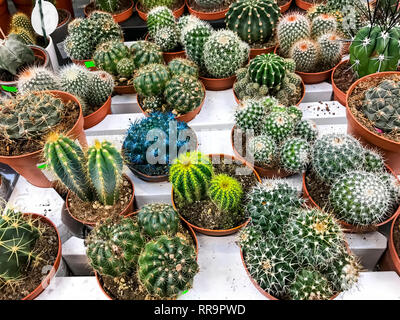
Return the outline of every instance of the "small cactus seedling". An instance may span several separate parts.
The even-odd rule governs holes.
[[[138,214],[138,221],[139,225],[146,234],[151,237],[156,237],[165,234],[172,236],[174,236],[178,230],[179,220],[179,216],[171,205],[164,203],[153,203],[145,205],[141,208]]]
[[[225,174],[220,174],[213,177],[210,182],[208,191],[209,191],[210,198],[216,205],[219,209],[225,212],[233,212],[237,210],[242,200],[243,192],[242,185],[236,179]]]

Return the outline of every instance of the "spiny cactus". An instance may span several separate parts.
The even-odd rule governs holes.
[[[174,193],[178,196],[180,200],[189,203],[202,199],[207,191],[210,180],[211,181],[213,174],[213,168],[209,158],[201,153],[199,152],[191,152],[189,153],[183,153],[176,159],[174,161],[170,169],[170,174],[169,179],[174,189]]]
[[[135,41],[130,47],[131,52],[133,56],[133,60],[137,69],[138,69],[146,65],[155,63],[160,64],[164,62],[162,52],[159,46],[151,42],[145,41]]]
[[[87,249],[87,255],[91,266],[102,275],[114,277],[118,277],[134,271],[136,267],[138,258],[140,253],[144,247],[145,241],[140,231],[138,224],[130,218],[123,218],[117,223],[109,220],[104,223],[97,225],[90,233],[85,242]]]
[[[180,40],[178,31],[176,27],[174,26],[160,26],[155,30],[153,35],[152,38],[154,42],[158,45],[163,52],[170,52],[175,50],[180,44]]]
[[[93,51],[95,50],[96,46],[104,42],[116,39],[119,40],[123,39],[123,34],[122,29],[119,24],[114,21],[112,14],[106,12],[100,11],[94,11],[84,20],[89,20],[90,35],[94,41],[94,46]]]
[[[96,67],[115,75],[117,75],[117,65],[120,60],[126,57],[130,56],[129,48],[122,42],[118,40],[112,40],[100,44],[94,53],[93,57]]]
[[[336,32],[337,27],[337,23],[336,19],[333,15],[325,14],[322,14],[318,15],[312,19],[311,36],[312,38],[316,39],[322,35],[329,32]]]
[[[139,69],[135,74],[133,82],[135,89],[139,95],[144,97],[149,96],[158,95],[162,93],[167,83],[170,78],[170,74],[166,66],[162,64],[149,64]]]
[[[167,26],[171,27],[175,26],[175,18],[173,14],[172,10],[164,6],[157,6],[148,12],[147,17],[147,22],[146,20],[148,31],[149,29],[149,34],[153,36],[156,29],[161,26]]]
[[[257,43],[266,43],[271,39],[279,17],[280,15],[280,10],[275,1],[267,0],[240,0],[231,4],[225,18],[227,28],[237,33],[242,40],[250,44]]]
[[[317,40],[320,50],[320,63],[321,63],[328,68],[337,64],[341,61],[342,55],[343,46],[342,41],[335,33],[327,33],[320,36]]]
[[[133,76],[135,69],[135,65],[133,59],[129,58],[123,58],[117,62],[116,68],[116,72],[119,76],[123,77],[130,78]]]
[[[316,123],[312,120],[302,120],[297,123],[297,124],[294,130],[294,135],[301,138],[305,139],[307,141],[312,142],[316,139],[318,135],[318,131]]]
[[[32,35],[36,34],[32,26],[30,18],[24,13],[22,12],[18,12],[14,14],[13,14],[11,18],[10,25],[11,33],[16,29],[20,28],[26,30]]]
[[[34,35],[35,34],[32,34],[27,30],[26,29],[17,27],[17,28],[12,29],[9,34],[13,34],[19,36],[23,43],[27,45],[32,45],[36,44],[36,39]]]
[[[161,235],[166,234],[173,236],[177,233],[178,229],[179,221],[179,216],[171,205],[164,203],[152,203],[146,205],[141,208],[138,214],[138,222],[141,228],[148,236],[152,237],[156,237]]]
[[[247,252],[247,250],[258,245],[258,244],[263,242],[264,238],[262,232],[262,230],[260,226],[251,222],[239,231],[239,235],[237,241],[238,246],[239,246],[242,251],[243,252]]]
[[[302,72],[314,72],[317,68],[320,56],[320,48],[316,42],[312,40],[308,39],[302,39],[293,44],[290,50],[289,55],[296,63],[296,70]]]
[[[364,157],[365,159],[363,169],[369,172],[381,172],[381,173],[385,172],[385,166],[383,158],[377,151],[369,150],[370,149],[365,149]]]
[[[284,60],[284,64],[285,68],[288,72],[289,73],[294,73],[296,70],[296,64],[294,60],[289,58],[285,58]]]
[[[263,104],[259,101],[249,99],[239,104],[234,116],[235,118],[235,122],[238,127],[243,130],[254,130],[255,134],[257,134],[261,131],[267,111]]]
[[[310,269],[303,269],[298,273],[293,281],[290,285],[288,291],[291,299],[296,300],[327,300],[333,296],[333,290],[327,278],[318,271]]]
[[[210,182],[208,191],[209,191],[210,198],[215,205],[221,210],[227,212],[233,212],[237,210],[241,202],[243,194],[243,190],[242,186],[238,180],[225,174],[218,174],[213,177]]]
[[[286,74],[285,69],[285,64],[284,59],[273,53],[259,55],[254,58],[250,61],[249,70],[249,74],[252,81],[260,84],[261,85],[265,85],[269,88],[273,88],[281,84],[282,81]]]
[[[263,129],[263,133],[267,134],[275,140],[275,141],[280,142],[286,139],[290,135],[294,132],[295,123],[292,117],[285,111],[272,111],[266,118],[265,123]]]
[[[140,255],[138,262],[138,276],[141,283],[151,295],[163,298],[175,298],[180,292],[191,288],[194,277],[199,269],[196,259],[196,254],[194,249],[191,245],[187,244],[179,237],[170,237],[163,235],[155,240],[148,242]]]
[[[14,34],[10,34],[7,38],[0,41],[0,68],[9,72],[15,76],[18,70],[22,65],[26,64],[30,64],[34,62],[35,58],[32,49],[22,42],[20,37]]]
[[[145,10],[147,12],[148,12],[152,9],[158,6],[163,6],[167,7],[171,9],[176,2],[176,0],[139,0],[140,3]]]
[[[301,138],[290,138],[282,144],[280,154],[280,163],[283,168],[287,171],[292,172],[301,172],[305,171],[309,163],[310,159],[310,147],[307,141]]]
[[[390,173],[388,172],[384,172],[380,177],[387,187],[390,194],[391,204],[388,212],[395,212],[398,208],[400,205],[400,181],[394,176]]]
[[[187,59],[181,58],[175,58],[168,63],[168,68],[172,76],[179,76],[183,74],[186,74],[193,77],[198,78],[198,73],[199,73],[197,65],[193,62]]]
[[[267,135],[260,135],[253,138],[249,140],[249,151],[255,161],[267,166],[272,164],[276,158],[277,146],[275,141]]]
[[[119,5],[120,2],[117,0],[95,0],[95,5],[98,10],[100,10],[108,12],[113,13],[118,9]]]
[[[78,60],[82,60],[91,59],[94,50],[92,42],[80,34],[71,34],[67,36],[64,42],[64,49],[67,55],[72,59]]]
[[[17,85],[19,94],[25,94],[31,91],[58,90],[59,90],[60,86],[58,78],[53,74],[53,72],[46,68],[42,67],[37,67],[35,66],[30,68],[19,74],[18,81]]]
[[[165,103],[163,96],[150,96],[143,98],[142,105],[143,110],[147,113],[160,112],[164,112],[168,108]]]
[[[94,71],[90,73],[89,91],[86,100],[89,105],[93,106],[98,107],[102,106],[111,95],[114,87],[114,78],[108,73],[104,71]]]
[[[89,85],[90,79],[90,73],[87,68],[79,65],[71,64],[64,67],[60,70],[59,75],[60,86],[62,90],[70,93],[84,99],[86,98],[88,94],[90,89]]]

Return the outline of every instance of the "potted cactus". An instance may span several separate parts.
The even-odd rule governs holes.
[[[176,150],[177,154],[180,150],[193,151],[197,148],[197,138],[195,133],[185,122],[174,120],[174,115],[170,113],[166,113],[154,112],[145,118],[137,120],[131,124],[126,133],[122,148],[122,153],[127,164],[131,171],[141,179],[150,182],[155,182],[168,181],[169,169],[171,163],[177,155],[170,154]],[[148,136],[149,132],[153,132],[154,129],[158,131],[153,140],[149,141]],[[153,143],[158,145],[154,149],[152,154],[147,153]]]
[[[164,203],[154,203],[143,206],[137,214],[132,214],[127,217],[107,220],[104,224],[98,224],[90,233],[85,242],[89,262],[95,271],[99,285],[108,298],[118,300],[167,300],[176,299],[182,292],[191,288],[193,283],[193,279],[199,269],[197,262],[197,240],[195,234],[191,228],[180,220],[176,212],[171,205]],[[171,281],[162,281],[167,278]]]
[[[399,216],[393,220],[390,232],[389,238],[388,247],[383,256],[379,264],[381,266],[381,270],[392,271],[396,271],[400,276],[400,239],[399,241],[400,235],[400,221]]]
[[[89,16],[91,12],[97,10],[107,12],[112,14],[113,18],[116,23],[119,23],[129,19],[132,16],[134,8],[134,0],[95,0],[88,3],[84,8],[85,16]]]
[[[186,5],[190,14],[200,19],[205,20],[215,20],[224,19],[229,9],[230,4],[234,2],[233,0],[185,0]]]
[[[185,6],[185,1],[183,0],[139,0],[136,4],[136,9],[140,18],[146,21],[148,16],[149,11],[158,6],[164,6],[172,10],[173,14],[175,18],[179,18],[184,12]]]
[[[44,149],[44,158],[49,169],[56,177],[59,181],[68,191],[66,199],[66,209],[72,218],[83,225],[89,226],[93,226],[98,222],[104,221],[106,218],[129,214],[133,209],[134,189],[133,183],[127,176],[122,174],[123,164],[123,159],[121,155],[111,143],[107,141],[100,142],[96,140],[93,146],[84,151],[77,143],[62,134],[52,132],[48,137]]]
[[[248,218],[244,211],[244,205],[247,201],[246,195],[250,189],[260,178],[249,163],[231,156],[220,154],[205,155],[197,151],[180,154],[171,165],[169,178],[172,185],[172,204],[182,219],[196,231],[210,236],[224,236],[236,232],[247,223]]]
[[[243,265],[252,282],[263,295],[272,300],[323,300],[334,299],[340,292],[350,289],[358,280],[361,267],[356,258],[348,249],[341,227],[332,215],[326,213],[319,209],[311,209],[303,206],[304,201],[298,194],[297,189],[284,180],[278,179],[264,181],[253,188],[248,195],[249,199],[246,209],[251,217],[251,221],[240,233],[238,239]]]
[[[296,71],[302,78],[305,83],[318,83],[328,79],[333,69],[342,59],[342,38],[338,35],[336,18],[328,14],[322,14],[315,16],[312,21],[307,15],[299,13],[289,13],[282,17],[277,26],[277,33],[278,45],[275,52],[284,57],[294,59],[296,66]]]
[[[305,194],[312,205],[332,211],[346,231],[362,233],[370,231],[393,220],[400,211],[398,180],[391,169],[385,165],[379,153],[365,148],[353,136],[342,134],[327,134],[316,140],[313,147],[311,164],[310,168],[303,176],[303,187]]]
[[[0,300],[32,300],[42,293],[55,275],[60,264],[62,255],[61,253],[62,249],[60,237],[56,226],[47,218],[41,215],[30,213],[22,213],[13,209],[7,208],[4,213],[0,216],[0,232],[1,236],[0,247]],[[49,272],[44,279],[43,270],[47,268],[52,266]]]
[[[231,134],[231,141],[233,150],[236,156],[249,162],[254,164],[255,169],[261,177],[284,177],[305,171],[310,161],[311,151],[312,145],[318,134],[316,124],[310,120],[302,120],[302,112],[297,107],[293,106],[287,108],[279,104],[276,99],[267,97],[263,100],[259,100],[249,99],[239,105],[235,113],[235,125],[232,129]]]
[[[179,121],[189,122],[199,113],[203,105],[205,97],[205,89],[203,83],[197,79],[198,71],[196,65],[185,59],[177,58],[169,62],[168,66],[158,63],[152,63],[140,68],[135,74],[133,81],[135,89],[138,94],[138,103],[143,113],[147,116],[154,111],[167,112],[172,112]]]
[[[238,104],[242,101],[248,98],[261,99],[271,96],[277,98],[281,104],[286,106],[299,105],[304,97],[305,93],[305,87],[302,78],[295,74],[295,62],[291,59],[285,59],[273,53],[259,55],[251,60],[248,66],[241,68],[236,71],[236,81],[233,86],[233,91],[235,99]]]
[[[275,0],[238,0],[230,5],[229,10],[226,15],[225,21],[227,29],[229,29],[237,33],[239,37],[250,45],[250,58],[253,58],[257,55],[271,52],[275,49],[276,42],[274,38],[274,31],[280,15],[280,9]],[[249,27],[243,28],[244,24]]]

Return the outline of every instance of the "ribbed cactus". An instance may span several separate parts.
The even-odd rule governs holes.
[[[221,210],[225,212],[235,212],[238,208],[242,200],[243,194],[243,190],[242,186],[238,180],[225,174],[218,174],[213,177],[210,182],[208,191],[209,191],[210,198],[215,205]]]
[[[249,46],[241,40],[236,34],[229,30],[220,30],[220,31],[213,32],[204,45],[203,54],[204,63],[207,74],[215,78],[225,78],[234,75],[236,70],[243,66],[247,61],[249,57]]]
[[[280,15],[280,9],[274,0],[240,0],[231,4],[225,18],[227,28],[237,33],[242,40],[250,44],[257,43],[266,43],[271,39],[279,17]]]
[[[67,36],[64,42],[64,49],[66,53],[71,59],[80,60],[90,59],[94,51],[93,47],[92,42],[80,34],[71,34]]]
[[[18,12],[14,14],[13,14],[11,18],[10,27],[12,33],[14,30],[19,28],[27,30],[31,35],[32,35],[36,34],[32,26],[30,18],[24,13],[22,12]]]
[[[83,66],[72,64],[65,66],[60,70],[59,75],[60,86],[62,90],[68,92],[81,98],[85,99],[88,94],[90,89],[89,85],[90,79],[90,73],[88,69]]]
[[[237,109],[234,115],[236,124],[240,129],[245,130],[254,130],[255,135],[256,134],[260,133],[263,127],[264,123],[263,119],[265,119],[265,115],[267,114],[267,110],[261,101],[251,100],[246,100],[239,104]]]
[[[400,95],[400,85],[398,81],[390,80],[383,80],[381,83],[366,90],[362,110],[365,116],[372,121],[375,126],[385,132],[395,132],[400,129],[400,105],[399,101]]]
[[[296,64],[294,60],[289,58],[285,58],[284,61],[284,65],[287,72],[288,70],[288,73],[294,73],[296,70]]]
[[[130,218],[123,218],[118,222],[113,222],[109,220],[104,223],[97,225],[89,234],[85,241],[89,263],[94,269],[102,275],[117,277],[134,272],[137,265],[137,261],[140,253],[145,245],[145,241],[140,231],[138,224]]]
[[[94,71],[90,73],[89,91],[86,100],[87,103],[92,106],[98,107],[102,106],[111,95],[114,87],[114,78],[108,73],[104,71]]]
[[[107,12],[114,13],[118,8],[120,2],[118,1],[120,0],[95,0],[95,5],[98,10],[106,11]]]
[[[337,64],[341,61],[342,55],[343,46],[342,41],[335,33],[326,33],[319,37],[317,40],[320,50],[320,63],[321,63],[328,68]]]
[[[315,39],[326,33],[332,32],[336,32],[337,28],[337,23],[336,19],[333,15],[325,14],[315,16],[312,20],[311,33],[311,37]]]
[[[18,35],[12,34],[5,39],[0,41],[0,68],[9,72],[13,75],[17,75],[17,71],[23,64],[30,64],[34,62],[35,58],[32,49],[22,42],[21,43],[21,39]]]
[[[135,89],[139,95],[144,97],[149,96],[158,95],[162,93],[167,83],[170,78],[169,70],[165,65],[161,64],[149,64],[139,69],[135,74],[133,82]]]
[[[18,81],[17,85],[19,94],[25,94],[31,91],[58,90],[59,90],[60,86],[58,78],[54,75],[52,71],[46,68],[34,66],[30,68],[19,74]]]
[[[168,8],[164,6],[157,6],[148,12],[147,17],[147,27],[151,36],[154,36],[156,29],[157,29],[161,26],[175,27],[175,18],[172,11]]]
[[[180,44],[179,32],[175,26],[159,26],[154,32],[152,36],[152,38],[155,44],[158,45],[163,52],[170,52],[175,50]]]
[[[186,113],[193,110],[199,106],[204,97],[205,93],[201,82],[197,79],[193,77],[184,75],[174,77],[166,83],[164,94],[165,99],[169,107],[175,110],[180,113]]]
[[[180,222],[179,217],[177,213],[171,205],[164,203],[153,203],[145,205],[141,208],[138,214],[138,223],[141,228],[148,236],[152,237],[156,237],[165,234],[172,236],[176,234],[178,230],[178,226]]]
[[[94,53],[93,57],[96,67],[115,75],[117,75],[117,65],[120,60],[130,55],[129,48],[122,42],[118,40],[112,40],[103,43],[99,45]]]
[[[36,44],[36,40],[34,35],[32,34],[27,30],[23,28],[18,28],[15,28],[10,31],[9,35],[12,34],[19,36],[23,43],[27,45],[32,45]]]
[[[293,44],[290,50],[289,55],[296,63],[296,70],[302,72],[314,72],[318,66],[319,61],[320,57],[320,48],[317,42],[309,39],[302,39]]]
[[[213,168],[209,158],[201,153],[199,152],[192,152],[190,153],[183,153],[176,159],[174,161],[170,169],[170,174],[169,179],[174,189],[174,192],[180,200],[189,203],[202,199],[205,195],[208,189],[209,182],[211,181],[213,174]]]
[[[287,171],[296,173],[297,172],[304,172],[309,164],[310,158],[310,147],[309,143],[305,140],[301,138],[290,138],[282,144],[280,154],[280,163],[283,168]]]
[[[96,46],[104,42],[114,40],[114,39],[119,40],[123,39],[123,34],[122,29],[119,24],[115,22],[113,17],[111,13],[100,11],[93,11],[88,17],[89,22],[90,34],[94,42],[93,52],[96,48]]]
[[[291,299],[296,300],[327,300],[333,296],[333,290],[327,278],[318,271],[310,269],[303,269],[298,273],[293,281],[290,285],[288,291]]]
[[[199,269],[196,259],[196,253],[193,247],[180,238],[176,237],[161,236],[155,240],[148,242],[140,255],[138,262],[138,277],[141,283],[150,294],[162,298],[175,298],[180,292],[191,288],[194,277]]]
[[[152,9],[158,6],[163,6],[167,7],[171,9],[176,2],[175,0],[139,0],[140,3],[145,10],[147,12],[148,12]]]
[[[224,4],[224,0],[195,0],[195,3],[201,7],[204,8],[210,9],[217,8],[222,5]]]
[[[116,72],[119,76],[123,77],[130,78],[133,76],[135,70],[135,66],[134,62],[132,58],[123,58],[117,62],[116,67]]]
[[[163,63],[163,57],[162,52],[159,46],[151,42],[145,41],[135,41],[130,47],[131,52],[133,55],[133,59],[136,68],[140,68],[146,65],[156,63]]]
[[[260,84],[261,85],[265,85],[269,88],[273,88],[281,84],[282,81],[286,74],[285,69],[285,63],[284,59],[273,53],[259,55],[254,58],[250,61],[249,70],[249,74],[252,81]]]
[[[302,120],[297,123],[297,124],[294,130],[294,135],[301,138],[305,139],[307,141],[312,142],[316,139],[318,135],[318,131],[316,123],[312,120]]]
[[[34,225],[34,220],[30,217],[24,217],[23,214],[12,209],[7,209],[3,215],[0,215],[0,283],[13,285],[12,284],[22,279],[22,273],[40,252],[34,253],[35,243],[41,235],[43,231]]]
[[[255,161],[267,166],[272,164],[276,158],[277,146],[275,141],[267,135],[260,135],[253,138],[249,141],[249,151]]]
[[[268,135],[272,138],[277,142],[280,142],[284,140],[292,134],[294,130],[295,124],[292,117],[285,111],[274,111],[267,115],[263,129],[263,133]]]
[[[193,77],[197,78],[199,73],[197,65],[193,62],[187,59],[181,58],[175,58],[168,63],[168,68],[172,76],[179,76],[183,74],[186,74]]]

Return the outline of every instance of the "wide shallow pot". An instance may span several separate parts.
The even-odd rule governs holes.
[[[183,227],[187,229],[191,236],[195,244],[196,256],[196,260],[198,260],[198,241],[196,235],[191,226],[181,219],[180,222],[182,223]],[[106,297],[110,300],[114,300],[114,299],[105,289],[103,285],[102,276],[96,271],[95,270],[95,274],[97,282],[100,288]],[[137,214],[139,212],[137,211],[127,215],[127,217],[129,217]]]
[[[184,221],[197,232],[207,235],[212,236],[224,236],[232,234],[237,232],[247,224],[250,220],[250,218],[240,225],[233,228],[221,230],[216,230],[208,229],[196,226],[197,225],[192,224],[185,219],[183,217],[179,212],[175,205],[174,198],[174,191],[172,186],[171,196],[171,200],[173,207],[178,213],[181,219]],[[259,182],[261,182],[260,177],[251,164],[244,160],[239,158],[235,158],[234,156],[223,154],[208,154],[211,159],[216,156],[218,156],[223,159],[228,159],[237,160],[244,165],[245,165],[251,169]]]
[[[225,78],[216,79],[214,78],[201,77],[201,75],[199,78],[202,82],[207,90],[217,91],[224,90],[231,88],[232,88],[234,83],[236,79],[236,75],[232,75],[232,76]]]
[[[126,175],[123,176],[128,180],[131,185],[132,189],[132,196],[129,202],[126,206],[120,213],[119,215],[124,216],[128,214],[133,211],[134,195],[134,185],[131,179]],[[68,192],[65,203],[66,207],[66,209],[71,218],[73,219],[84,226],[94,227],[95,226],[97,222],[90,222],[82,220],[79,219],[72,215],[72,214],[69,208],[69,198],[71,193],[69,190]]]
[[[30,293],[21,300],[33,300],[38,296],[49,286],[50,282],[55,275],[59,267],[61,261],[62,253],[62,246],[60,236],[56,226],[51,220],[42,215],[37,214],[33,213],[26,213],[25,216],[31,216],[35,219],[39,219],[52,227],[56,232],[58,240],[58,250],[57,254],[56,259],[51,269],[44,279],[42,280],[41,284]]]
[[[268,169],[254,165],[254,169],[255,169],[261,178],[284,178],[295,174],[297,173],[291,173],[281,169]],[[247,161],[238,151],[235,147],[234,138],[234,133],[236,129],[236,125],[232,128],[231,133],[231,143],[233,151],[236,157],[238,157],[240,160]]]
[[[207,12],[197,11],[191,7],[190,6],[188,0],[185,0],[186,5],[190,14],[191,15],[195,16],[202,20],[215,20],[224,19],[229,9],[229,7],[225,9],[219,11],[211,12]]]
[[[400,277],[400,258],[398,254],[397,253],[394,243],[394,230],[396,223],[397,220],[400,219],[400,215],[398,215],[397,219],[394,219],[391,226],[388,244],[388,247],[383,256],[380,262],[381,270],[388,271],[395,271]]]
[[[37,166],[38,164],[42,162],[42,149],[31,153],[15,156],[0,156],[0,162],[8,165],[22,176],[30,183],[35,186],[45,188],[49,188],[53,186],[53,182],[49,181],[47,177],[43,173]],[[71,130],[68,131],[67,136],[78,139],[82,147],[87,147],[87,142],[85,133],[83,129],[84,122],[81,105],[75,96],[65,92],[54,90],[49,91],[45,91],[53,94],[58,98],[62,99],[65,103],[72,100],[79,105],[79,116],[77,121]]]
[[[139,4],[140,3],[139,0],[136,4],[136,11],[137,11],[139,16],[142,20],[147,21],[147,13],[143,11],[141,10],[143,10]],[[173,11],[173,14],[175,18],[179,18],[184,12],[185,7],[185,3],[183,2],[181,6],[177,9]]]
[[[134,8],[134,2],[131,0],[130,0],[130,4],[131,3],[129,7],[123,11],[119,13],[112,13],[113,18],[116,23],[119,23],[127,20],[132,16]],[[93,2],[89,2],[84,8],[84,12],[85,16],[88,16],[91,12],[95,10],[95,3]]]
[[[341,220],[337,219],[343,228],[345,232],[350,233],[365,233],[375,231],[380,227],[394,220],[396,216],[400,214],[400,205],[399,208],[394,212],[392,216],[385,220],[377,224],[368,226],[358,226],[350,224]],[[307,188],[306,181],[306,173],[303,173],[303,195],[310,205],[319,209],[322,210],[316,202],[312,198]],[[387,171],[392,174],[398,179],[394,172],[390,167],[386,166]]]
[[[349,98],[359,83],[371,78],[385,78],[392,75],[400,75],[400,72],[388,71],[390,72],[381,72],[365,76],[354,83],[352,85],[349,89],[346,96],[346,115],[348,124],[347,128],[347,132],[359,139],[363,144],[378,147],[382,152],[387,164],[391,167],[396,174],[400,174],[400,142],[396,142],[372,132],[361,124],[351,111],[348,105]]]
[[[295,2],[297,7],[301,8],[299,9],[307,10],[315,5],[312,3],[307,2],[302,0],[296,0]]]
[[[291,0],[289,1],[285,4],[281,6],[280,7],[281,14],[285,13],[290,7],[293,1],[294,0]]]
[[[270,46],[272,47],[260,48],[250,48],[250,60],[258,55],[270,53],[274,52],[276,47],[274,46]]]
[[[340,66],[343,64],[348,63],[349,60],[347,59],[348,60],[341,61],[333,70],[331,74],[331,82],[333,90],[334,98],[334,100],[338,101],[340,103],[344,106],[346,105],[346,93],[339,89],[336,85],[334,79],[334,75],[339,66]]]
[[[92,113],[84,117],[84,128],[85,130],[90,128],[96,125],[102,121],[109,114],[111,114],[111,96],[109,96],[109,97],[106,101],[99,109]]]
[[[176,58],[186,58],[186,52],[183,50],[179,50],[181,51],[167,52],[163,52],[163,58],[166,64],[167,64],[172,60]],[[150,41],[149,38],[149,34],[147,33],[145,37],[145,41]]]

